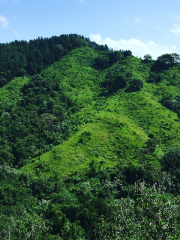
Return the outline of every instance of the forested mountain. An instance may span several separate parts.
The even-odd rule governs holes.
[[[180,58],[178,54],[164,54],[154,61],[148,54],[142,59],[133,56],[131,51],[114,51],[105,46],[100,46],[85,37],[74,34],[46,39],[40,38],[29,42],[17,41],[7,44],[0,44],[0,199],[0,239],[61,239],[65,240],[88,239],[180,239],[180,149],[179,145],[180,137],[180,99],[179,95],[180,77]]]
[[[84,46],[88,46],[98,50],[103,51],[108,50],[108,46],[100,46],[94,42],[90,42],[90,40],[76,34],[72,34],[68,35],[55,36],[50,38],[40,38],[33,40],[28,41],[30,42],[24,41],[15,41],[8,44],[0,44],[0,85],[1,87],[11,80],[13,78],[19,76],[23,76],[27,74],[32,75],[39,73],[40,71],[59,59],[65,55],[71,50],[80,47]]]

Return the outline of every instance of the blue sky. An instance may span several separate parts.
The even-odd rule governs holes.
[[[163,0],[75,0],[0,0],[0,43],[10,42],[16,40],[26,40],[35,39],[38,37],[45,37],[58,36],[62,34],[66,34],[75,33],[83,35],[100,44],[106,44],[111,48],[116,50],[123,49],[128,49],[132,51],[134,56],[142,57],[146,54],[151,54],[154,59],[163,54],[175,52],[180,54],[180,1],[176,0],[167,1]]]

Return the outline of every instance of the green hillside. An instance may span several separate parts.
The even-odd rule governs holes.
[[[180,98],[179,94],[180,80],[180,56],[176,54],[164,54],[154,61],[148,53],[143,59],[134,57],[130,51],[117,51],[109,50],[107,46],[100,46],[81,36],[74,34],[46,39],[37,39],[28,43],[22,41],[0,46],[2,51],[0,71],[0,239],[22,240],[26,239],[55,240],[151,240],[165,240],[174,239],[179,240],[180,232],[180,116]],[[17,53],[17,64],[12,66],[11,54]],[[2,56],[7,56],[6,62]],[[13,52],[8,55],[9,49]]]
[[[139,59],[132,56],[124,58],[105,69],[95,69],[93,63],[98,56],[98,52],[87,47],[78,49],[72,51],[66,56],[41,73],[43,77],[59,80],[66,95],[78,106],[78,111],[71,116],[78,124],[78,129],[75,133],[71,134],[70,138],[54,148],[50,151],[41,155],[31,161],[20,170],[27,172],[36,171],[48,175],[55,169],[59,171],[63,176],[87,168],[92,159],[99,163],[103,162],[103,167],[114,167],[117,163],[130,161],[134,164],[142,164],[146,161],[150,161],[155,167],[161,167],[159,160],[169,147],[179,144],[180,137],[179,132],[180,123],[177,114],[165,107],[159,102],[163,96],[172,93],[173,97],[179,94],[179,90],[178,86],[168,86],[174,72],[179,75],[179,68],[173,68],[165,71],[166,76],[160,83],[151,83],[147,82],[151,71],[152,62],[148,63],[143,62]],[[132,79],[139,79],[143,81],[143,88],[139,91],[128,91],[128,84],[125,88],[117,89],[111,91],[109,86],[105,88],[103,83],[107,82],[106,76],[112,74],[117,69],[115,77],[130,71]],[[153,151],[150,149],[154,143]],[[113,82],[113,78],[107,81]],[[150,134],[153,134],[154,140],[152,138]]]

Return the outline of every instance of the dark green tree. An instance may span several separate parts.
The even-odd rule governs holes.
[[[153,66],[152,65],[152,70],[155,71],[159,71],[157,70],[163,71],[161,70],[166,70],[180,62],[180,56],[178,54],[174,53],[170,54],[163,54],[162,56],[158,57]]]
[[[139,79],[134,79],[130,81],[129,84],[128,89],[127,87],[126,92],[133,92],[140,91],[143,87],[143,81]]]
[[[150,54],[146,54],[144,57],[144,61],[147,62],[152,61],[152,56]]]

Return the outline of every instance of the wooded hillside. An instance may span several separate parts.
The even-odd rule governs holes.
[[[114,51],[105,46],[100,46],[81,36],[73,34],[45,39],[40,38],[28,42],[22,41],[17,41],[7,44],[0,44],[0,199],[0,239],[38,239],[61,239],[65,240],[96,239],[135,239],[180,239],[179,203],[180,181],[180,99],[179,95],[180,77],[180,58],[178,54],[164,54],[154,61],[148,53],[143,59],[132,56],[131,51]]]

